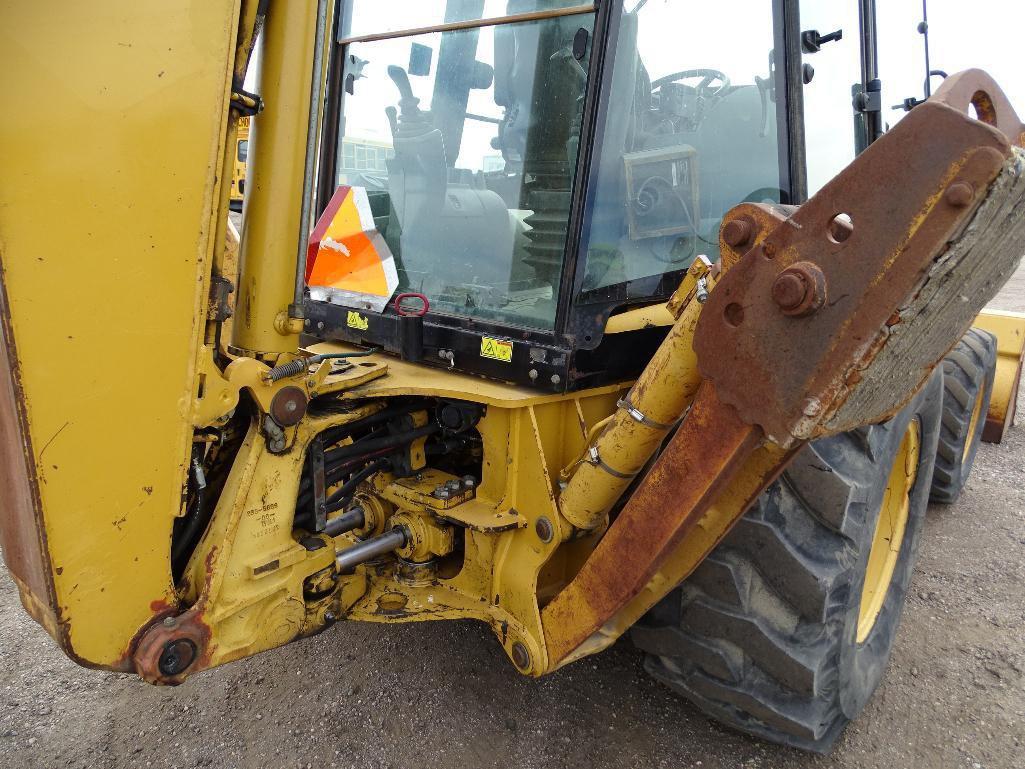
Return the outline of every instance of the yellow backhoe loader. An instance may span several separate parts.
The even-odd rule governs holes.
[[[822,752],[866,703],[886,669],[930,499],[951,502],[962,489],[984,428],[995,441],[1011,422],[1025,324],[1016,315],[978,315],[1016,268],[1025,249],[1025,128],[996,83],[976,69],[948,77],[932,94],[924,72],[887,71],[888,46],[922,46],[914,24],[892,29],[874,2],[616,0],[179,0],[7,3],[0,11],[0,321],[0,543],[25,607],[75,662],[166,684],[327,629],[334,623],[475,619],[489,624],[516,672],[539,677],[630,636],[646,655],[648,672],[724,723],[768,739]],[[228,220],[240,117],[252,121],[241,237]]]

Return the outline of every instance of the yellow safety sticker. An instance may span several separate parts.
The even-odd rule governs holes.
[[[368,318],[355,311],[347,311],[347,325],[351,328],[362,330],[367,330],[369,325]]]
[[[508,363],[512,361],[513,346],[513,342],[487,337],[483,337],[481,343],[481,356],[487,358],[493,359]]]

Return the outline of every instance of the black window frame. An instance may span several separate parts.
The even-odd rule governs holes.
[[[655,292],[630,298],[630,283],[608,286],[605,299],[587,296],[581,301],[580,286],[583,276],[582,230],[592,182],[590,174],[597,130],[603,124],[615,53],[607,44],[616,38],[625,0],[596,0],[590,45],[591,49],[577,163],[554,329],[548,330],[494,323],[480,319],[430,312],[422,318],[423,362],[449,367],[445,353],[456,354],[455,369],[555,392],[628,379],[634,374],[606,362],[595,365],[596,371],[581,370],[574,359],[577,352],[594,350],[601,343],[607,319],[615,310],[631,304],[651,304],[666,300],[680,283],[684,270],[664,274]],[[775,38],[777,91],[786,104],[775,112],[781,144],[781,190],[786,204],[803,200],[805,184],[799,0],[768,0],[772,5]],[[328,67],[315,206],[318,218],[334,193],[337,167],[342,152],[345,87],[342,82],[347,45],[338,43],[337,29],[347,0],[336,0],[335,25]],[[379,345],[392,352],[401,352],[401,320],[394,312],[358,312],[372,318],[367,329],[357,330],[346,327],[347,306],[309,301],[305,302],[307,334],[316,338]],[[512,364],[498,363],[479,356],[481,340],[485,335],[519,342]],[[652,335],[651,345],[660,341],[660,331]]]

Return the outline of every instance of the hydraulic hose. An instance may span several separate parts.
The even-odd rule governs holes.
[[[337,490],[327,497],[327,513],[335,512],[344,508],[356,487],[362,482],[375,473],[388,467],[391,462],[387,459],[378,459],[356,473],[344,484]]]
[[[437,432],[440,428],[435,424],[431,424],[402,433],[388,435],[377,438],[361,440],[349,445],[325,452],[325,464],[329,465],[351,457],[365,455],[381,449],[396,448],[417,439]]]

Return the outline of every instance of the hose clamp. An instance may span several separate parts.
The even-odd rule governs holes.
[[[625,480],[632,480],[636,475],[636,473],[629,474],[618,471],[612,468],[603,461],[600,456],[596,446],[591,446],[588,450],[588,463],[602,470],[613,477]]]
[[[660,423],[645,416],[645,414],[631,404],[626,398],[617,401],[617,407],[624,409],[628,414],[632,418],[639,423],[653,429],[666,431],[671,429],[675,426],[676,422],[669,424]]]

